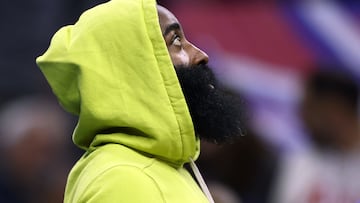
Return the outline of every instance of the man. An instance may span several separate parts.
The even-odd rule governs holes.
[[[80,116],[73,137],[74,143],[87,151],[76,164],[69,175],[64,202],[186,202],[207,202],[207,199],[189,173],[183,168],[184,164],[196,159],[199,153],[199,137],[219,142],[241,134],[241,117],[237,103],[218,88],[211,71],[207,68],[208,56],[196,47],[187,41],[177,19],[166,9],[156,5],[155,0],[113,0],[85,12],[76,24],[62,28],[55,35],[47,52],[36,60],[63,107],[68,111]]]
[[[277,190],[273,203],[285,203],[290,202],[309,203],[325,203],[340,202],[345,203],[356,202],[360,200],[360,177],[359,173],[360,169],[360,130],[358,110],[359,108],[359,88],[353,78],[343,73],[328,71],[332,67],[324,66],[320,66],[321,71],[316,72],[311,75],[306,82],[304,98],[301,104],[301,114],[306,130],[308,131],[310,140],[312,144],[309,151],[304,152],[289,156],[285,160],[282,164]]]

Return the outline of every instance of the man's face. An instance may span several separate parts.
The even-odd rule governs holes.
[[[201,64],[207,64],[209,59],[207,54],[195,46],[186,39],[183,31],[181,26],[179,22],[173,14],[165,8],[161,6],[157,6],[159,18],[160,26],[172,61],[175,67],[180,66],[189,67]]]
[[[192,118],[196,135],[209,141],[218,143],[230,140],[235,137],[237,137],[243,133],[243,113],[240,99],[234,95],[230,94],[219,86],[211,69],[207,66],[208,60],[208,56],[202,51],[186,40],[180,24],[173,14],[165,8],[158,6],[159,19],[164,38],[182,89]]]

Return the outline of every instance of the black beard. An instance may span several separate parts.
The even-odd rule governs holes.
[[[227,141],[231,141],[236,138],[244,134],[244,127],[245,115],[243,109],[243,103],[239,96],[231,93],[219,85],[211,69],[206,65],[200,65],[193,67],[175,67],[176,72],[186,100],[192,119],[196,135],[205,140],[216,143],[223,143]]]

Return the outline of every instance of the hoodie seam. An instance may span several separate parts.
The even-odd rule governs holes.
[[[155,165],[156,159],[153,159],[152,162],[153,163],[151,163],[147,166],[144,167],[141,171],[145,174],[153,181],[157,188],[158,189],[163,201],[163,203],[166,203],[165,197],[161,189],[160,188],[160,187],[155,179],[144,170],[146,170],[152,166],[154,163]]]

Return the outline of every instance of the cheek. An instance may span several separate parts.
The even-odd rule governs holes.
[[[175,51],[169,50],[169,51],[171,58],[172,62],[174,65],[175,66],[189,66],[190,63],[190,59],[188,54],[183,50],[179,51]]]

